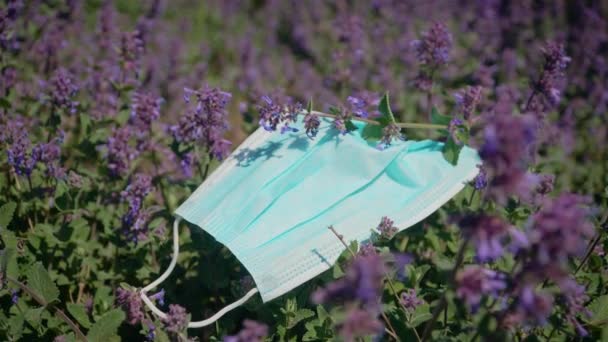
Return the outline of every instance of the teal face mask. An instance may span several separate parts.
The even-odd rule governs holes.
[[[292,126],[300,131],[282,135],[259,128],[176,210],[176,215],[202,228],[227,247],[251,273],[257,287],[227,310],[243,302],[258,291],[265,302],[278,297],[330,268],[344,250],[344,246],[328,228],[331,224],[347,241],[356,240],[360,242],[368,240],[383,216],[389,216],[400,230],[406,229],[428,216],[461,190],[478,172],[479,158],[475,150],[463,147],[456,167],[445,161],[442,154],[442,143],[429,140],[419,141],[399,141],[381,151],[360,136],[364,123],[356,123],[359,129],[343,136],[333,128],[330,120],[322,119],[317,139],[311,140],[307,137],[301,122]],[[142,289],[142,296],[148,305],[154,305],[144,294],[165,279],[173,264],[158,281]]]

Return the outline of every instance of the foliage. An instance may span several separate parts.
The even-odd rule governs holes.
[[[325,2],[222,1],[9,1],[0,4],[0,340],[112,341],[121,340],[246,340],[317,341],[349,339],[418,340],[599,340],[608,338],[607,180],[608,36],[608,7],[602,2],[590,5],[582,1],[527,2],[377,1]],[[350,244],[333,268],[280,298],[264,304],[257,298],[223,317],[217,324],[203,329],[185,329],[186,322],[206,318],[248,291],[252,284],[246,270],[227,249],[195,226],[180,233],[181,253],[176,271],[151,298],[170,316],[162,320],[144,307],[136,290],[153,280],[169,265],[172,248],[169,230],[173,211],[208,177],[233,147],[259,126],[286,133],[297,116],[304,117],[307,136],[314,140],[321,115],[333,117],[335,128],[346,134],[357,128],[354,121],[366,121],[362,135],[384,150],[397,138],[442,140],[445,159],[454,165],[464,144],[477,148],[484,162],[480,175],[450,202],[417,225],[398,233],[389,217],[380,219],[371,245]],[[373,285],[354,295],[364,279]]]

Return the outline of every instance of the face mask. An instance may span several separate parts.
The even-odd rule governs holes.
[[[475,151],[465,146],[461,151],[457,166],[450,165],[442,155],[442,143],[429,140],[419,141],[399,141],[380,151],[360,135],[365,124],[356,122],[357,130],[343,136],[333,128],[330,120],[322,118],[319,132],[314,141],[306,136],[302,122],[292,125],[300,131],[286,134],[268,133],[261,127],[232,153],[222,164],[176,211],[176,216],[202,228],[227,247],[249,271],[257,287],[240,300],[227,307],[208,320],[190,323],[192,327],[210,324],[226,312],[242,303],[259,291],[264,302],[274,299],[330,268],[345,249],[341,242],[327,227],[332,226],[348,241],[356,240],[360,242],[368,240],[383,215],[391,218],[400,231],[426,218],[460,191],[478,172],[479,157]],[[159,316],[165,315],[147,298],[146,293],[165,279],[175,265],[178,249],[177,220],[174,226],[174,258],[169,268],[159,279],[142,290],[142,298]]]

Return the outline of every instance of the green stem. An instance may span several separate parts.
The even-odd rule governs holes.
[[[419,123],[407,123],[396,123],[397,126],[403,128],[428,129],[447,129],[446,125],[435,124]],[[353,117],[352,120],[364,122],[375,125],[381,125],[381,123],[376,120],[357,117]],[[337,116],[335,115],[317,111],[310,112],[318,116],[332,118],[337,118]],[[308,113],[304,111],[298,114],[302,115],[306,115]]]
[[[447,287],[440,300],[440,302],[433,312],[432,317],[427,323],[424,330],[422,337],[422,342],[427,341],[430,336],[433,329],[433,326],[437,320],[440,314],[444,309],[447,305]],[[456,262],[451,272],[450,277],[450,282],[453,283],[455,279],[456,274],[462,263],[464,259],[464,254],[466,250],[468,243],[468,239],[465,239],[462,243],[456,257]]]
[[[387,326],[385,329],[386,332],[397,341],[401,341],[400,340],[395,331],[389,319],[383,311],[381,311],[381,315]],[[346,248],[353,257],[357,256],[356,255],[356,254],[344,240],[343,236],[342,235],[337,233],[337,232],[333,226],[329,226],[328,229],[332,231],[335,235]]]
[[[25,292],[29,294],[32,298],[41,305],[45,307],[54,308],[55,310],[55,314],[66,323],[71,327],[75,334],[77,339],[83,341],[87,341],[86,337],[79,328],[77,324],[70,319],[63,311],[56,307],[52,304],[47,303],[45,299],[39,296],[31,289],[23,283],[12,277],[7,275],[6,278],[9,281],[15,284]]]
[[[392,277],[387,276],[387,280],[390,288],[398,304],[401,308],[404,313],[408,323],[408,326],[411,321],[411,316],[401,300],[397,294],[397,293],[392,281]],[[415,327],[412,327],[413,330],[418,342],[421,342],[421,338],[418,333]]]

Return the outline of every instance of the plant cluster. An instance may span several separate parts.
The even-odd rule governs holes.
[[[608,340],[608,237],[608,148],[608,7],[601,1],[357,1],[127,1],[35,1],[5,0],[0,3],[0,340],[58,341],[87,340],[223,341],[430,340]],[[340,139],[364,123],[363,136],[382,151],[399,139],[433,139],[442,141],[445,160],[455,165],[464,144],[476,148],[482,160],[478,176],[459,194],[431,216],[403,231],[381,211],[371,240],[362,244],[343,240],[341,232],[329,227],[346,251],[329,271],[268,304],[256,298],[205,329],[186,329],[189,321],[207,317],[256,286],[245,269],[227,249],[194,225],[180,232],[182,254],[173,275],[149,298],[168,315],[160,319],[147,309],[137,291],[167,268],[172,250],[169,229],[175,209],[197,188],[246,136],[259,127],[277,135],[298,130],[292,123],[302,120],[307,138],[315,140],[323,117],[331,119]]]

